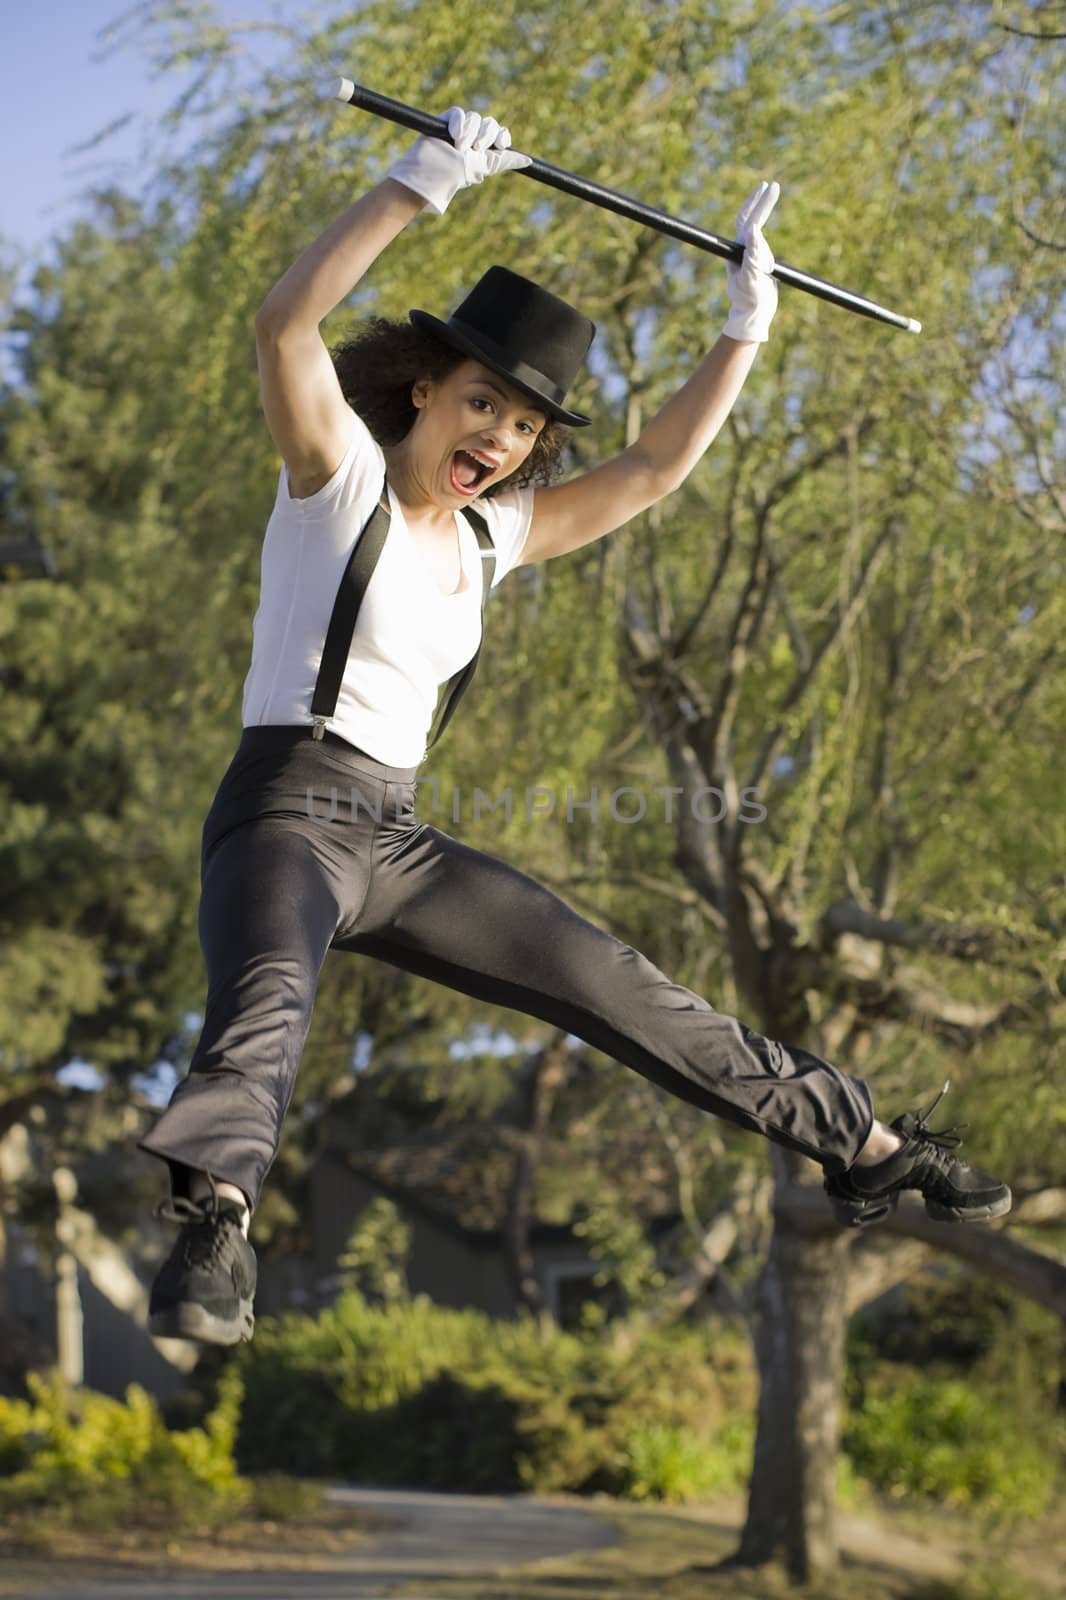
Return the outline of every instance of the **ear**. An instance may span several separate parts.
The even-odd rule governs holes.
[[[427,403],[433,387],[431,379],[424,378],[416,381],[412,388],[412,402],[417,409],[424,407]]]

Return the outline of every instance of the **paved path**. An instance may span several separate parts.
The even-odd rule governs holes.
[[[0,1594],[24,1594],[34,1600],[140,1600],[150,1586],[152,1600],[326,1600],[385,1600],[395,1584],[431,1577],[477,1575],[537,1560],[607,1547],[617,1542],[616,1532],[604,1522],[576,1508],[541,1503],[523,1496],[472,1496],[340,1487],[328,1491],[330,1500],[395,1519],[395,1526],[372,1535],[355,1551],[335,1558],[334,1570],[278,1575],[229,1573],[209,1576],[178,1572],[166,1582],[131,1571],[129,1577],[45,1587],[28,1584],[19,1592],[0,1585]]]

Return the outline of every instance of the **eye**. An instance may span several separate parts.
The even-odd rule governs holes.
[[[486,405],[493,411],[496,409],[492,400],[483,396],[476,396],[471,398],[469,403],[473,406]],[[524,420],[519,426],[525,429],[528,436],[535,437],[538,430],[534,425]]]

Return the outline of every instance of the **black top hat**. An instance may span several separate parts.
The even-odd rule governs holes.
[[[446,323],[422,310],[410,310],[410,320],[468,356],[478,360],[532,398],[555,419],[574,426],[588,425],[592,418],[563,408],[566,391],[586,356],[595,333],[595,324],[568,304],[535,283],[497,264],[489,268]]]

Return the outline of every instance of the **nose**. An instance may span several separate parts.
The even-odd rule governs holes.
[[[496,416],[482,428],[482,437],[485,442],[485,450],[504,450],[514,437],[514,425]]]
[[[483,431],[484,448],[488,451],[502,455],[508,453],[511,447],[513,430],[508,426],[498,421]]]

